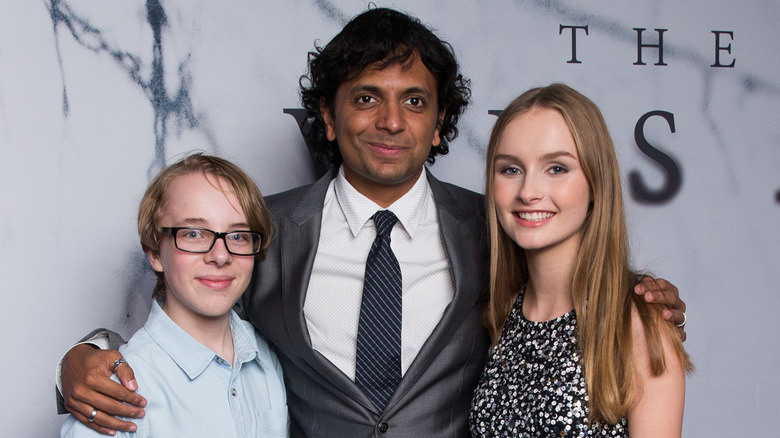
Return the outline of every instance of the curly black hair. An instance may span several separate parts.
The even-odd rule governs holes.
[[[418,57],[433,75],[437,84],[438,109],[446,108],[440,127],[440,145],[431,148],[427,161],[433,163],[436,155],[446,155],[449,150],[448,143],[457,137],[458,131],[456,126],[470,99],[470,81],[462,76],[451,45],[439,38],[416,18],[385,7],[368,10],[353,18],[325,47],[315,46],[315,51],[308,53],[308,73],[300,77],[301,99],[306,111],[309,125],[305,131],[307,143],[318,160],[338,165],[343,161],[336,141],[329,141],[326,136],[325,124],[320,109],[322,99],[332,109],[336,93],[340,84],[358,76],[367,66],[380,62],[386,67],[396,64],[406,64]]]

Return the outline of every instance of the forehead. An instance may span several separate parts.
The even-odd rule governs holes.
[[[431,72],[416,55],[407,60],[387,64],[381,61],[368,65],[355,75],[347,78],[339,85],[339,91],[357,89],[365,87],[375,87],[381,90],[390,88],[407,89],[416,88],[435,95],[437,91],[436,79]]]
[[[548,154],[554,152],[566,152],[576,157],[578,156],[575,142],[567,123],[561,113],[554,109],[534,107],[508,122],[501,136],[498,146],[498,153],[502,154],[514,152],[523,152],[528,154],[539,155]]]
[[[171,219],[180,220],[184,218],[198,218],[208,221],[230,220],[242,222],[246,221],[243,211],[231,185],[227,180],[216,176],[199,172],[195,172],[174,177],[169,183],[163,196],[161,208],[162,216]]]

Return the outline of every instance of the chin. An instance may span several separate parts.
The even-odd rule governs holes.
[[[203,316],[211,318],[218,318],[229,314],[234,305],[235,301],[225,302],[226,303],[213,304],[203,307],[200,312]]]
[[[550,244],[531,239],[516,239],[515,242],[518,246],[524,250],[528,251],[532,251],[541,250],[551,246]]]

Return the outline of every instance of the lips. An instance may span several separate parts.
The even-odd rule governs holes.
[[[222,290],[226,289],[231,285],[234,278],[227,276],[216,276],[212,275],[208,276],[197,277],[197,281],[206,286],[212,289],[218,290]]]
[[[519,212],[515,214],[519,219],[535,222],[541,221],[550,217],[552,217],[555,213],[547,212]]]
[[[516,218],[521,226],[530,228],[534,227],[538,227],[544,225],[556,214],[552,212],[540,211],[521,211],[519,212],[515,212],[513,213]]]
[[[386,144],[384,143],[379,143],[371,142],[369,144],[372,150],[379,154],[384,155],[396,155],[401,153],[407,149],[406,147]]]

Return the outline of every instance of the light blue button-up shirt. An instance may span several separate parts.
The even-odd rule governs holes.
[[[229,321],[234,345],[234,362],[233,366],[194,339],[170,319],[155,300],[150,314],[144,326],[119,350],[133,368],[138,385],[138,393],[147,398],[146,415],[144,419],[127,419],[138,424],[137,433],[117,432],[117,437],[139,438],[198,437],[287,437],[289,433],[289,420],[281,367],[276,355],[262,336],[256,333],[251,324],[241,320],[232,310]],[[70,416],[63,425],[60,437],[102,437]]]

